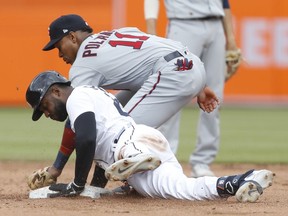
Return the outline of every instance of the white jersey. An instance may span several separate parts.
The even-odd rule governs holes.
[[[100,88],[89,86],[83,86],[74,88],[67,101],[66,106],[72,129],[75,132],[74,124],[77,117],[86,112],[93,112],[95,115],[97,138],[96,136],[96,147],[94,155],[94,160],[101,168],[106,169],[116,161],[122,158],[130,158],[142,153],[157,155],[161,161],[161,165],[156,169],[152,171],[148,171],[134,174],[127,179],[128,183],[137,191],[144,196],[195,200],[210,199],[214,199],[218,197],[215,185],[217,180],[217,177],[208,177],[199,181],[196,179],[185,176],[182,169],[175,156],[169,147],[169,144],[163,135],[157,130],[144,125],[136,125],[132,119],[127,115],[113,95]]]
[[[82,86],[74,89],[67,101],[66,107],[71,124],[71,129],[75,132],[74,124],[77,117],[86,112],[92,112],[95,114],[96,126],[96,132],[97,136],[96,141],[96,146],[94,159],[104,168],[108,165],[114,162],[113,153],[113,145],[115,140],[123,131],[123,127],[127,125],[133,125],[135,124],[132,118],[124,111],[119,103],[112,94],[109,93],[100,88],[88,86]]]
[[[194,19],[207,17],[216,16],[223,17],[224,15],[223,4],[223,0],[165,0],[166,13],[168,18],[171,19],[175,18],[182,19]]]
[[[102,32],[92,35],[82,42],[77,54],[77,57],[70,70],[69,77],[73,86],[86,85],[91,85],[100,86],[106,89],[116,89],[137,90],[142,86],[144,81],[152,74],[153,67],[160,58],[168,54],[177,50],[183,50],[184,46],[178,42],[148,34],[142,32],[136,28],[128,27],[110,31]]]

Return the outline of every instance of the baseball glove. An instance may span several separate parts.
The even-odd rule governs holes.
[[[226,53],[226,62],[227,68],[225,76],[225,82],[229,80],[237,71],[241,63],[242,59],[242,54],[240,49],[236,49],[238,50],[227,50]]]
[[[49,167],[45,167],[45,168],[35,171],[28,177],[27,182],[28,186],[33,190],[39,188],[51,185],[51,184],[55,184],[57,180],[57,178],[53,177],[48,171]]]

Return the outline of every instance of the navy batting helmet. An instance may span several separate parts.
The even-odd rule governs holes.
[[[36,121],[42,116],[43,112],[39,110],[39,106],[48,89],[54,84],[61,83],[66,85],[70,85],[72,83],[65,78],[55,71],[44,71],[35,77],[30,84],[26,92],[26,100],[31,106],[34,110],[33,112],[32,119],[34,121]]]

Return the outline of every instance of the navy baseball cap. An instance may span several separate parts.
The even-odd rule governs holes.
[[[50,38],[50,40],[47,45],[43,48],[44,51],[48,51],[53,49],[55,48],[55,44],[59,41],[65,36],[69,34],[70,33],[68,32],[81,30],[90,32],[90,34],[93,30],[88,24],[81,16],[74,14],[67,14],[69,15],[65,15],[61,16],[55,20],[51,23],[48,29]]]

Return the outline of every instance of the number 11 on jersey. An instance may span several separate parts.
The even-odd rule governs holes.
[[[143,42],[150,38],[147,36],[138,36],[126,34],[122,34],[118,32],[115,32],[115,36],[122,40],[110,40],[109,43],[112,47],[121,46],[126,46],[133,47],[133,49],[141,49]],[[131,41],[127,39],[139,39],[135,41]]]

